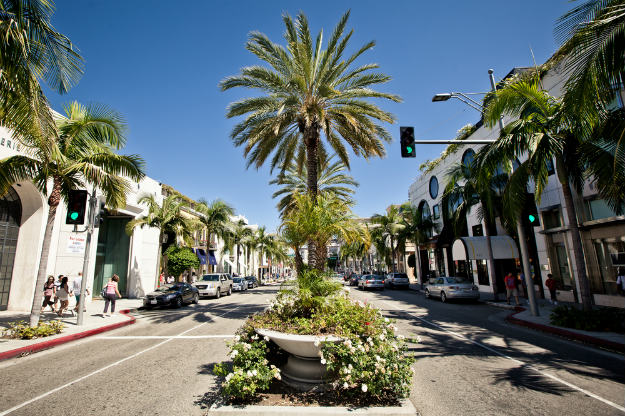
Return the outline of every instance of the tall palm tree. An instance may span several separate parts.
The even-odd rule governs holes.
[[[477,211],[478,220],[483,222],[483,229],[487,242],[487,259],[489,271],[492,281],[495,300],[497,299],[496,272],[492,247],[490,236],[492,235],[491,226],[495,224],[495,218],[500,211],[501,201],[500,197],[507,180],[507,176],[501,168],[495,170],[481,169],[477,162],[480,158],[479,152],[476,157],[469,165],[462,163],[454,164],[447,173],[445,190],[442,205],[456,207],[454,214],[455,222],[465,218],[472,208],[478,206]]]
[[[407,203],[401,206],[401,223],[404,228],[400,231],[400,235],[407,239],[412,241],[415,245],[415,257],[416,265],[415,276],[421,284],[423,281],[423,277],[419,275],[421,271],[421,266],[419,250],[420,245],[424,243],[431,234],[432,231],[438,228],[436,224],[428,217],[424,217],[420,209],[416,206]]]
[[[300,170],[304,164],[307,168],[307,189],[315,201],[318,193],[318,162],[328,153],[322,137],[345,165],[349,167],[348,147],[356,154],[366,158],[385,155],[384,142],[391,142],[391,136],[377,121],[393,123],[394,116],[371,103],[367,99],[386,99],[399,102],[400,98],[396,95],[374,91],[371,87],[388,82],[391,78],[383,73],[371,72],[379,66],[371,63],[355,67],[351,66],[361,55],[375,45],[374,41],[368,42],[348,58],[343,55],[353,32],[344,33],[349,16],[347,11],[342,17],[330,37],[326,49],[322,49],[322,31],[313,42],[306,16],[301,12],[294,22],[290,15],[284,14],[286,48],[273,42],[262,33],[252,32],[246,48],[270,67],[256,65],[243,68],[240,75],[231,76],[221,81],[220,86],[223,91],[238,87],[252,88],[267,94],[241,100],[230,105],[227,114],[229,118],[247,115],[245,119],[234,127],[231,136],[235,146],[244,146],[248,165],[261,166],[271,157],[271,170],[278,167],[284,172],[293,159]]]
[[[122,147],[125,142],[123,121],[118,114],[104,106],[84,106],[74,102],[65,107],[66,117],[58,119],[56,130],[60,133],[56,141],[33,137],[26,151],[27,155],[11,156],[0,161],[0,195],[4,195],[14,183],[27,180],[31,181],[42,194],[48,196],[48,215],[35,288],[40,288],[45,283],[52,233],[58,205],[63,198],[67,201],[70,191],[90,186],[101,190],[106,197],[106,204],[113,208],[125,206],[126,197],[130,184],[125,177],[138,182],[143,176],[143,160],[137,155],[122,156],[113,151]],[[35,290],[30,320],[31,326],[36,326],[39,320],[42,291]]]
[[[164,236],[168,233],[173,233],[176,239],[175,244],[180,245],[192,235],[194,226],[191,221],[182,215],[182,208],[185,204],[177,195],[171,194],[164,199],[162,205],[159,205],[153,194],[144,194],[139,198],[138,203],[148,205],[148,214],[144,216],[138,217],[127,223],[126,230],[127,234],[131,235],[136,227],[151,227],[159,229],[159,234],[158,257],[156,275],[158,276],[160,272],[162,259],[162,245],[164,241]]]
[[[360,186],[352,176],[346,173],[347,167],[342,161],[333,161],[334,155],[326,159],[320,160],[318,168],[318,193],[328,192],[333,194],[343,201],[349,204],[353,203],[352,195],[356,192],[351,188]],[[293,208],[295,194],[303,193],[307,191],[307,170],[305,165],[300,171],[294,163],[290,163],[285,172],[282,172],[268,184],[281,186],[282,187],[271,196],[275,198],[281,197],[277,206],[281,216],[284,216],[289,210]]]
[[[265,226],[260,226],[256,231],[254,238],[255,247],[259,253],[259,265],[262,267],[263,257],[267,251],[268,247],[272,244],[272,240],[270,235],[266,233],[266,229]],[[260,279],[263,276],[259,276]]]
[[[371,218],[371,222],[379,228],[383,236],[389,239],[391,255],[392,271],[396,272],[396,251],[397,247],[396,243],[401,232],[404,228],[402,222],[402,218],[399,205],[391,205],[388,209],[386,215],[380,214],[374,214]]]
[[[217,199],[209,203],[204,200],[200,200],[198,204],[195,208],[199,213],[203,214],[200,218],[201,223],[203,224],[207,232],[206,249],[206,253],[209,254],[210,244],[213,236],[223,239],[227,237],[230,225],[230,217],[234,215],[234,209],[227,203],[219,199]]]
[[[564,88],[563,105],[568,113],[577,115],[577,120],[586,120],[603,135],[599,141],[593,139],[594,148],[587,149],[587,162],[589,166],[598,168],[592,171],[599,192],[609,205],[619,214],[625,212],[625,189],[622,185],[625,178],[625,126],[623,111],[610,111],[610,105],[616,99],[622,84],[625,71],[625,0],[587,0],[575,7],[559,19],[556,26],[556,34],[563,43],[555,58],[562,61],[569,76]]]
[[[228,244],[231,249],[236,250],[236,262],[237,268],[236,272],[240,275],[240,269],[239,256],[241,249],[244,244],[245,240],[251,236],[253,232],[252,231],[243,220],[236,221],[238,222],[231,223],[230,227],[229,232]]]
[[[55,30],[50,21],[54,11],[54,1],[42,0],[1,0],[0,5],[0,125],[10,128],[21,140],[33,135],[48,139],[56,137],[56,126],[46,99],[41,88],[40,81],[45,81],[49,87],[62,95],[78,82],[83,72],[83,60],[69,39]]]
[[[388,245],[388,241],[387,236],[384,232],[383,228],[376,226],[372,226],[374,227],[369,228],[369,232],[371,239],[372,244],[375,248],[378,261],[382,261],[387,266],[387,270],[392,270],[392,253],[390,248]]]
[[[510,218],[518,218],[523,207],[529,179],[533,180],[535,197],[539,200],[548,180],[549,173],[547,161],[554,160],[557,177],[562,188],[575,261],[575,274],[579,280],[582,303],[585,310],[592,309],[592,300],[583,251],[576,210],[571,186],[580,191],[583,184],[583,165],[580,160],[579,149],[583,135],[579,135],[579,120],[567,112],[561,101],[551,96],[540,88],[540,81],[533,79],[523,79],[509,85],[493,94],[484,114],[485,123],[489,126],[494,126],[504,114],[514,118],[503,130],[500,137],[496,142],[484,149],[482,169],[493,171],[503,162],[509,167],[510,161],[523,156],[528,157],[511,175],[504,194],[504,209]]]

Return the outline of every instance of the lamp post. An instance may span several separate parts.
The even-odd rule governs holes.
[[[527,243],[525,233],[521,219],[517,218],[516,223],[519,242],[521,259],[526,285],[528,289],[528,298],[530,305],[530,311],[533,316],[539,316],[539,311],[536,302],[533,283],[531,276],[529,264]],[[436,102],[447,101],[452,98],[456,98],[481,113],[484,111],[483,105],[470,98],[469,95],[484,94],[482,93],[465,93],[453,92],[451,93],[445,93],[437,94],[432,98],[432,102]],[[490,233],[487,239],[489,273],[495,280],[494,286],[496,291],[496,274],[491,242]],[[494,77],[494,70],[488,69],[492,92],[496,92],[496,85]],[[501,117],[499,121],[500,134],[506,125]],[[495,300],[498,294],[494,293]],[[471,143],[468,141],[463,141],[463,143]],[[495,142],[491,140],[490,143]]]

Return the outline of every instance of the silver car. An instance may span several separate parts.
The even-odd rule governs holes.
[[[368,274],[370,275],[363,275],[359,277],[358,284],[358,288],[362,290],[371,289],[377,289],[384,290],[384,278],[383,276]]]
[[[233,291],[244,291],[248,290],[248,282],[242,277],[234,277],[233,280],[233,285],[232,287]]]
[[[403,273],[390,273],[386,275],[385,281],[385,285],[391,288],[403,288],[407,289],[410,283],[407,274]]]
[[[430,280],[434,282],[428,284],[425,289],[425,297],[428,298],[435,296],[440,298],[442,302],[446,302],[449,299],[469,299],[476,300],[480,298],[478,287],[464,277],[447,277],[443,276]]]
[[[193,284],[198,290],[200,296],[209,296],[218,298],[223,294],[231,295],[232,291],[233,283],[229,274],[225,273],[212,273],[210,274],[205,274]]]

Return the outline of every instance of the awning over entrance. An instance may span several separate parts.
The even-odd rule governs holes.
[[[486,260],[488,256],[488,246],[486,237],[460,237],[453,242],[452,253],[453,260]],[[494,259],[503,259],[520,258],[515,241],[509,236],[491,236],[491,242]]]
[[[208,264],[213,265],[217,265],[217,261],[215,257],[214,250],[209,250],[208,255]]]
[[[207,264],[207,258],[206,253],[204,249],[199,248],[197,249],[193,249],[200,262],[201,265],[203,265]]]

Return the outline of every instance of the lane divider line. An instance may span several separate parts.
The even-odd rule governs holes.
[[[509,356],[479,342],[472,340],[466,336],[429,321],[418,316],[411,314],[411,316],[427,324],[437,328],[458,338],[478,346],[506,359],[510,360],[531,370],[543,376],[566,386],[604,403],[620,411],[625,413],[625,407],[619,405],[613,402],[566,381],[558,377],[543,371],[527,363]],[[393,309],[405,312],[405,311],[385,301],[379,301],[382,303]]]
[[[173,338],[169,338],[155,345],[108,365],[58,387],[4,411],[0,412],[0,416],[5,416],[27,405],[44,398],[65,388],[82,381],[92,376],[100,373],[129,360],[161,346],[173,340]],[[177,336],[181,336],[198,328],[210,322],[204,322],[182,332]],[[236,307],[223,314],[214,316],[217,317],[222,317],[236,310]]]

